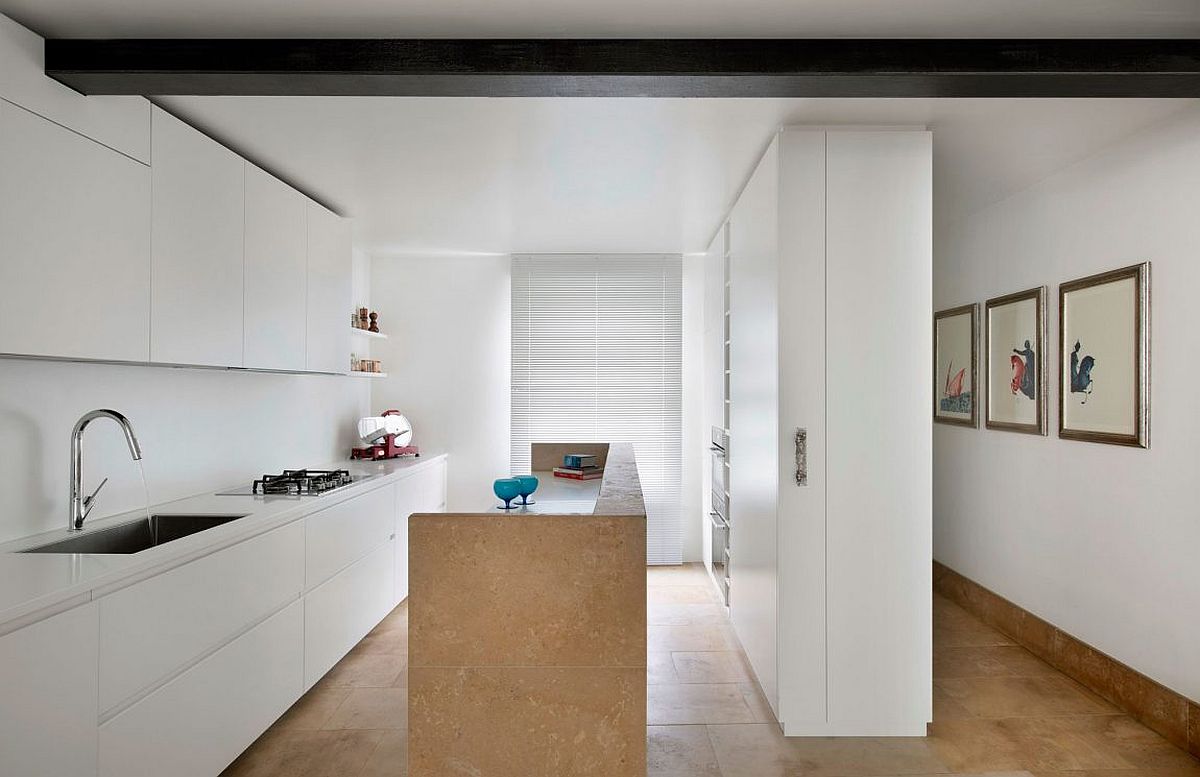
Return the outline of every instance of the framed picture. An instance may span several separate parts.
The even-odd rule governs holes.
[[[972,304],[934,313],[934,376],[934,390],[933,419],[938,422],[976,427],[978,417],[976,405],[978,323],[979,305]]]
[[[1047,290],[1045,286],[987,300],[985,307],[985,347],[986,378],[985,423],[987,428],[1043,435],[1047,433],[1045,391],[1045,349],[1046,337],[1045,302]]]
[[[1061,284],[1060,289],[1060,348],[1059,436],[1063,438],[1146,448],[1149,443],[1149,262]]]

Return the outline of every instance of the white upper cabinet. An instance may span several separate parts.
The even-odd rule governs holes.
[[[85,96],[45,75],[43,38],[0,14],[0,97],[144,163],[150,162],[150,103],[142,96]]]
[[[316,372],[345,373],[349,368],[349,315],[352,309],[351,294],[351,234],[349,222],[315,203],[308,202],[308,219],[307,370]]]
[[[243,251],[245,204],[245,163],[239,156],[155,106],[152,112],[152,177],[153,181],[151,301],[151,360],[159,363],[216,366],[243,366]]]
[[[143,362],[149,358],[150,245],[150,170],[143,164],[17,106],[0,99],[0,353]]]
[[[245,181],[244,366],[250,368],[301,371],[306,369],[307,248],[306,217],[307,200],[303,195],[257,167],[247,164]]]

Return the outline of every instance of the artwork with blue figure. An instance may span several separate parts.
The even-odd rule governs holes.
[[[1091,374],[1096,362],[1095,357],[1088,355],[1080,356],[1081,342],[1077,340],[1071,353],[1070,360],[1070,392],[1083,394],[1080,404],[1086,404],[1088,396],[1093,392],[1093,379]]]
[[[1026,338],[1023,349],[1014,348],[1011,363],[1013,371],[1011,390],[1014,395],[1019,393],[1032,400],[1036,399],[1036,385],[1037,377],[1036,373],[1035,352],[1032,348],[1030,341]]]

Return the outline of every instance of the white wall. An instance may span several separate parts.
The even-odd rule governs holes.
[[[253,477],[286,467],[327,466],[347,457],[354,438],[354,421],[367,410],[367,381],[335,376],[283,375],[234,371],[0,359],[0,495],[0,542],[67,525],[70,430],[81,415],[94,408],[113,408],[128,415],[141,444],[151,503],[158,503],[237,484],[248,484]],[[98,498],[93,518],[138,508],[146,502],[140,478],[117,426],[104,419],[94,422],[84,434],[84,488],[93,489],[104,476],[110,479]]]
[[[1047,355],[1051,380],[1057,375],[1059,282],[1147,260],[1152,261],[1152,448],[1141,450],[1027,435],[935,425],[935,557],[943,563],[1182,694],[1200,700],[1200,566],[1196,563],[1200,534],[1196,489],[1200,444],[1200,414],[1196,406],[1200,320],[1194,292],[1200,287],[1200,110],[1189,109],[1163,125],[1137,135],[943,231],[936,244],[934,302],[939,309],[1044,284],[1049,287]],[[1057,429],[1057,385],[1050,384],[1049,428]]]
[[[379,312],[380,329],[390,335],[388,340],[372,342],[372,357],[381,359],[389,378],[372,381],[371,406],[376,413],[394,407],[407,415],[414,427],[414,443],[425,450],[449,453],[448,484],[448,510],[477,510],[491,501],[491,481],[509,473],[511,355],[511,259],[505,256],[475,256],[393,257],[374,255],[371,262],[371,305]]]

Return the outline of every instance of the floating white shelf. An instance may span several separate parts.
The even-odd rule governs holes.
[[[358,370],[351,370],[348,374],[355,377],[372,378],[385,378],[389,376],[386,372],[369,372]]]
[[[382,333],[372,332],[368,330],[359,329],[355,327],[351,327],[351,331],[353,334],[365,337],[377,339],[387,339],[389,335]]]

